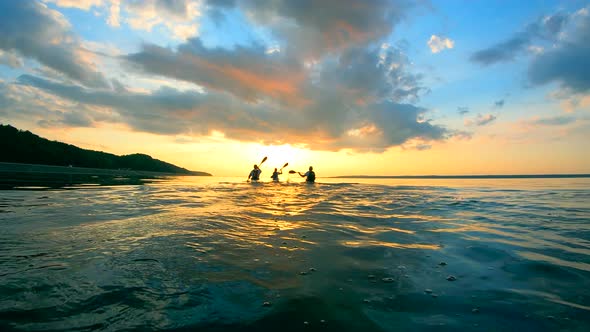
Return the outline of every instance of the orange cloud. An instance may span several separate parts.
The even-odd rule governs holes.
[[[247,68],[238,67],[232,64],[218,64],[210,62],[201,58],[192,57],[190,61],[200,68],[204,69],[214,79],[215,83],[203,83],[204,87],[220,91],[226,91],[228,85],[236,85],[245,89],[253,97],[245,98],[250,101],[255,101],[256,97],[264,96],[279,100],[291,105],[297,105],[302,106],[310,102],[299,96],[299,87],[306,78],[304,72],[295,73],[276,68],[265,76],[258,71],[252,71]],[[229,84],[227,81],[233,81]]]
[[[361,43],[374,37],[375,32],[367,31],[361,31],[348,22],[343,20],[337,21],[325,31],[323,33],[323,42],[326,47],[331,50],[338,50],[346,45]]]
[[[268,99],[281,104],[296,107],[302,107],[311,103],[303,95],[302,89],[308,81],[309,73],[302,68],[301,64],[285,57],[280,54],[267,54],[266,49],[259,47],[245,47],[232,51],[221,49],[206,49],[197,38],[187,43],[182,45],[175,51],[153,45],[146,45],[142,52],[130,55],[126,59],[131,63],[137,65],[146,72],[194,83],[207,89],[228,93],[249,102],[253,102]]]

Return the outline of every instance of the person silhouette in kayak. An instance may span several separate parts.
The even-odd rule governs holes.
[[[303,174],[299,172],[297,173],[302,177],[306,177],[306,182],[310,183],[314,183],[315,181],[316,176],[312,166],[310,166],[308,171],[307,172]]]
[[[279,175],[282,174],[282,170],[280,171],[279,172],[277,168],[275,168],[273,174],[271,176],[272,180],[278,182],[279,180]]]
[[[258,181],[261,173],[262,172],[259,167],[255,164],[253,167],[253,169],[250,173],[248,177],[248,180]]]

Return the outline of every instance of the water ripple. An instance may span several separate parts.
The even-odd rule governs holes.
[[[443,324],[450,328],[471,328],[475,323],[488,329],[569,330],[590,327],[590,288],[580,286],[590,284],[590,186],[560,186],[556,182],[545,188],[529,179],[503,186],[478,186],[476,180],[469,185],[386,185],[363,183],[263,183],[253,184],[230,181],[188,181],[184,178],[141,185],[41,191],[2,191],[0,200],[0,329],[29,331],[38,330],[253,330],[300,329],[304,320],[325,330],[384,330],[427,329]]]

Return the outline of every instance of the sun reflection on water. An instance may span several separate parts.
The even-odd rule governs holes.
[[[301,183],[269,183],[223,182],[204,179],[199,182],[182,181],[156,182],[138,186],[118,186],[42,192],[10,192],[1,198],[0,233],[2,278],[0,284],[6,291],[4,313],[15,308],[30,308],[54,317],[56,312],[48,309],[66,305],[86,314],[94,313],[96,298],[105,311],[99,314],[118,322],[137,321],[137,317],[166,317],[156,320],[159,324],[184,311],[206,323],[210,316],[213,322],[224,313],[237,320],[244,319],[247,312],[249,321],[289,308],[293,301],[311,298],[324,313],[345,307],[363,315],[369,310],[383,316],[396,314],[398,318],[414,310],[414,317],[424,317],[423,310],[456,310],[456,314],[470,313],[473,308],[463,305],[486,293],[480,305],[525,301],[518,293],[534,295],[538,312],[562,312],[563,307],[549,307],[545,302],[578,310],[587,310],[588,291],[578,286],[588,281],[590,249],[586,231],[589,195],[580,190],[569,191],[564,195],[533,190],[516,192],[473,188],[466,189],[331,183],[318,183],[312,187]],[[64,314],[58,318],[76,328],[80,314]],[[567,197],[562,208],[555,197]],[[504,309],[494,307],[478,316]],[[260,307],[267,301],[273,303],[269,309]],[[514,203],[528,195],[526,204]],[[454,283],[445,278],[452,274],[457,277]],[[30,326],[42,330],[42,323]],[[505,310],[511,314],[516,305]]]

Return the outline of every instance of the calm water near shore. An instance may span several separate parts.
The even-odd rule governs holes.
[[[407,330],[540,331],[590,331],[590,179],[319,179],[315,185],[304,184],[299,177],[280,183],[246,183],[243,178],[179,177],[126,183],[82,183],[61,188],[22,185],[20,190],[0,190],[0,331],[227,331],[403,331]]]

